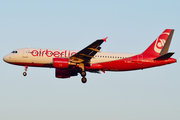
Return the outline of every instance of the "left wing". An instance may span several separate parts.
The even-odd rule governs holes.
[[[76,63],[87,63],[89,64],[91,59],[92,59],[97,52],[100,52],[101,47],[99,46],[105,41],[106,43],[106,39],[109,37],[105,37],[107,38],[97,40],[85,48],[73,55],[69,58],[71,62]]]

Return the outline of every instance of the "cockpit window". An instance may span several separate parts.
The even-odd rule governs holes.
[[[12,53],[17,53],[17,51],[13,51]]]

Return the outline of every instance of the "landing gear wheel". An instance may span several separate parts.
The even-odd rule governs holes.
[[[87,81],[88,80],[84,77],[81,79],[82,83],[86,83]]]
[[[25,72],[23,72],[23,76],[26,76],[28,74]]]
[[[81,74],[81,76],[86,76],[86,72],[84,71],[82,71]]]
[[[25,67],[25,72],[23,72],[23,76],[26,76],[28,74],[26,72],[28,68],[27,64]]]

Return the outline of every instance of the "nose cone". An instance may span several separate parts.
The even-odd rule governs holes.
[[[10,58],[7,54],[3,59],[4,61],[8,63],[9,61],[10,63],[11,56]]]
[[[7,61],[7,57],[6,55],[3,59],[6,63]]]

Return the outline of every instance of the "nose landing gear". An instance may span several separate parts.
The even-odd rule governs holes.
[[[25,72],[23,72],[23,76],[26,76],[28,74],[26,72],[28,68],[28,66],[25,66]]]

